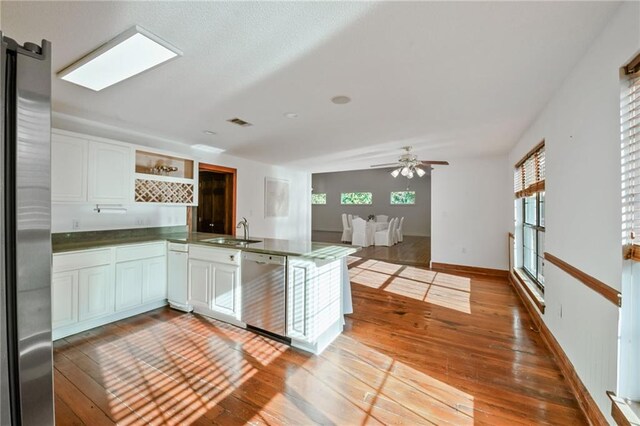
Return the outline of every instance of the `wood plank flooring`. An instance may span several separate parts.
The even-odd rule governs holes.
[[[201,316],[162,309],[62,339],[54,343],[56,417],[57,425],[162,424],[280,425],[447,424],[461,425],[586,424],[568,385],[538,335],[523,306],[506,282],[445,274],[411,266],[354,257],[349,259],[355,311],[347,320],[345,331],[321,356],[313,356],[230,325]]]
[[[430,237],[409,236],[405,235],[402,242],[390,247],[380,246],[372,246],[361,249],[355,256],[365,258],[399,263],[416,266],[429,267],[431,258],[430,241]],[[333,243],[340,243],[342,233],[338,232],[318,231],[313,231],[312,236],[313,241]]]

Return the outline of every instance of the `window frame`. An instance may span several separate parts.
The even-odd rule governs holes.
[[[531,195],[528,197],[523,197],[520,199],[522,204],[522,218],[521,243],[520,245],[522,257],[522,265],[521,269],[525,274],[539,289],[544,294],[544,253],[539,253],[540,245],[540,233],[545,233],[545,226],[540,225],[541,221],[541,205],[546,203],[545,196],[545,192],[541,191]],[[535,234],[535,247],[534,251],[535,255],[535,271],[530,271],[525,265],[525,227],[533,230]],[[536,215],[535,216],[535,224],[531,224],[527,219],[526,205],[527,199],[535,196]],[[543,264],[543,273],[540,275],[538,259],[541,259]],[[538,280],[538,275],[543,277],[542,281]]]

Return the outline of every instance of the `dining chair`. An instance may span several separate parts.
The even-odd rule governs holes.
[[[375,217],[376,222],[387,222],[388,220],[388,215],[376,215],[376,219]]]
[[[394,245],[398,243],[397,232],[399,221],[400,220],[396,217],[392,219],[393,223],[392,225],[390,220],[390,226],[393,225],[393,230],[392,228],[391,235],[392,241]]]
[[[371,243],[367,237],[366,226],[366,221],[361,218],[353,218],[353,224],[352,245],[364,247],[368,247]]]
[[[352,214],[348,214],[347,217],[348,221],[348,225],[351,230],[353,226],[352,222],[353,220],[353,216]]]
[[[396,235],[397,233],[397,241],[399,242],[403,242],[403,229],[404,217],[401,217],[401,218],[398,225]]]
[[[395,231],[395,219],[392,219],[389,223],[389,228],[379,231],[375,233],[374,241],[376,246],[391,246],[394,244],[393,239],[393,235]]]
[[[344,212],[342,215],[343,232],[341,237],[341,241],[344,242],[351,242],[352,238],[352,228],[349,226],[347,216]]]

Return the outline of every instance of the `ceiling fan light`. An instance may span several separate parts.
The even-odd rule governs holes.
[[[407,175],[406,177],[409,179],[412,179],[414,175],[413,171],[410,170]]]
[[[391,173],[391,174],[393,178],[397,178],[397,177],[400,173],[401,169],[400,168],[393,170]]]
[[[406,176],[408,175],[410,171],[408,167],[406,166],[404,166],[401,170],[401,172],[400,172],[402,176]]]
[[[415,171],[419,177],[423,177],[426,173],[424,170],[416,166]]]

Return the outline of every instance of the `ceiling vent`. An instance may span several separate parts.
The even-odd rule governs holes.
[[[236,118],[226,120],[229,122],[237,125],[243,127],[247,127],[252,125],[252,124],[246,121],[236,117]]]

